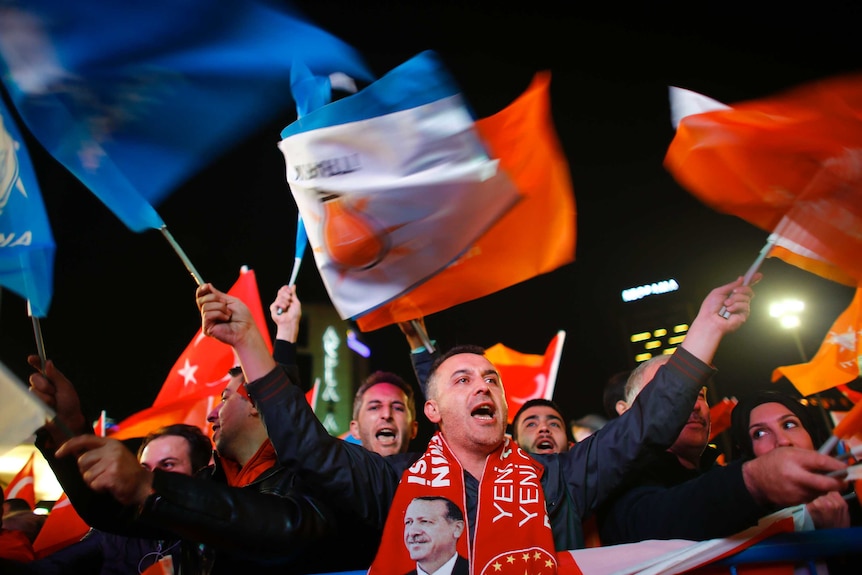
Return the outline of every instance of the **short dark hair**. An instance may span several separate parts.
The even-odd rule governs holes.
[[[376,385],[382,383],[387,383],[395,386],[405,393],[407,400],[407,409],[415,421],[416,413],[415,396],[413,388],[402,378],[395,373],[382,371],[378,370],[367,377],[357,390],[354,397],[353,412],[352,416],[355,421],[358,417],[364,395],[367,390]]]
[[[606,416],[611,419],[618,417],[616,406],[617,402],[625,399],[625,385],[632,370],[624,370],[611,375],[605,384],[602,398],[603,406]]]
[[[430,496],[421,496],[414,498],[414,500],[429,501],[443,501],[446,505],[447,510],[445,517],[451,521],[464,521],[464,516],[462,510],[451,500],[442,496],[432,495]]]
[[[517,443],[517,424],[520,418],[527,409],[537,406],[541,406],[548,407],[556,411],[566,432],[567,439],[571,439],[570,435],[571,433],[567,427],[561,410],[557,404],[552,400],[541,398],[534,398],[525,402],[516,413],[512,421],[512,437]]]
[[[431,366],[428,377],[426,381],[426,393],[430,398],[433,394],[432,391],[436,386],[436,374],[441,364],[454,355],[465,354],[472,354],[484,357],[486,350],[480,346],[472,344],[461,344],[453,347],[435,359]]]
[[[177,436],[185,439],[188,445],[190,462],[194,473],[208,466],[212,456],[213,448],[210,438],[197,427],[192,425],[179,423],[161,427],[149,433],[143,440],[136,455],[140,458],[144,449],[151,441],[164,436]]]

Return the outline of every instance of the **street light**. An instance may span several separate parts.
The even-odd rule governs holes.
[[[801,325],[800,314],[804,311],[805,305],[801,300],[791,299],[786,299],[770,304],[769,311],[770,316],[778,319],[781,326],[786,329],[791,330],[803,363],[808,363],[808,358],[804,350],[797,328]]]

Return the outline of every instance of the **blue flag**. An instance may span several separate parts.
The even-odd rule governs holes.
[[[55,246],[49,223],[33,168],[14,118],[0,99],[0,285],[8,289],[29,301],[32,315],[40,318],[46,316],[50,305],[53,291],[53,274]]]
[[[353,48],[306,21],[294,11],[251,0],[150,0],[144,3],[89,0],[8,0],[0,17],[0,73],[23,120],[43,146],[102,200],[129,228],[137,232],[164,225],[154,208],[188,177],[215,160],[264,123],[293,108],[290,87],[291,63],[300,61],[317,76],[340,72],[367,82],[374,78]]]

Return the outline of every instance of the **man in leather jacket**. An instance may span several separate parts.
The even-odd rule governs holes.
[[[308,493],[295,474],[278,464],[257,411],[244,392],[242,374],[234,375],[222,395],[222,401],[208,417],[215,430],[216,451],[213,464],[191,477],[142,468],[128,449],[119,441],[90,434],[75,391],[68,379],[49,360],[43,373],[33,373],[29,379],[33,391],[56,410],[58,417],[39,432],[37,442],[76,510],[88,524],[101,530],[139,537],[164,538],[171,536],[182,538],[180,575],[253,572],[257,574],[313,573],[352,569],[368,564],[375,548],[365,540],[367,530],[351,524],[349,519],[336,523],[337,515]],[[31,355],[30,364],[39,369],[39,358]],[[336,546],[340,553],[330,552]]]

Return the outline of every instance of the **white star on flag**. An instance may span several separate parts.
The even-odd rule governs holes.
[[[179,375],[183,377],[184,381],[184,387],[188,385],[190,381],[196,385],[197,381],[195,377],[195,373],[198,369],[198,365],[190,365],[188,359],[186,358],[182,369],[178,370]]]

